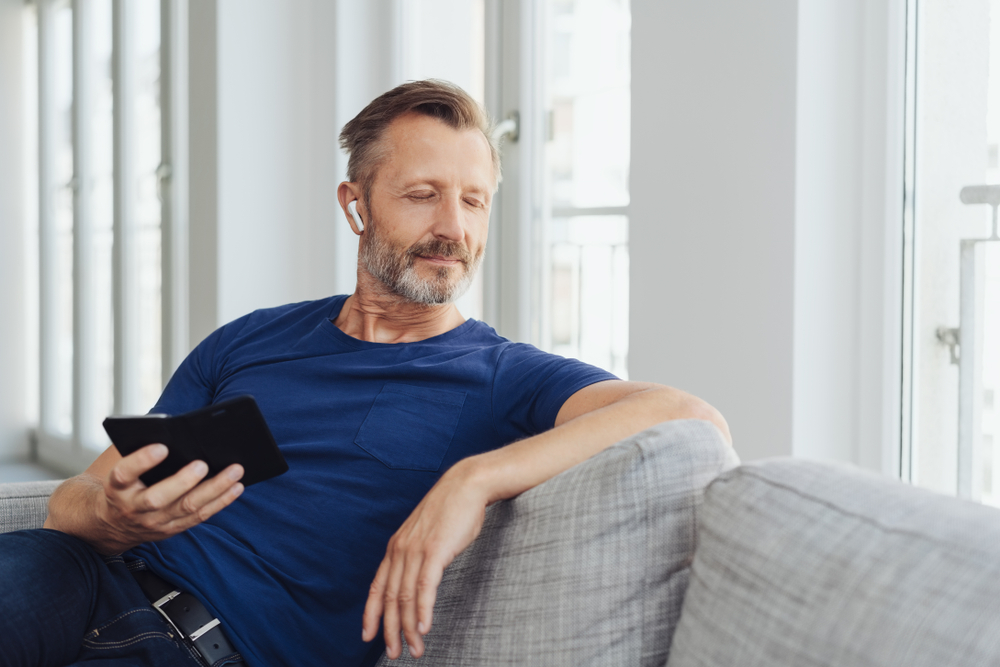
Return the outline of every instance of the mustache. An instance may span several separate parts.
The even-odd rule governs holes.
[[[411,265],[414,258],[418,256],[438,256],[452,258],[456,258],[467,266],[473,259],[470,252],[461,244],[457,242],[437,239],[413,246],[407,250],[406,254]]]

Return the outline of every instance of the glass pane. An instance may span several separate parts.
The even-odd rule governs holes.
[[[570,218],[553,220],[549,263],[550,307],[550,350],[560,355],[578,358],[611,371],[620,377],[625,377],[628,336],[628,219],[624,216],[578,216]]]
[[[47,430],[69,436],[73,428],[73,190],[73,153],[72,130],[73,80],[72,74],[73,58],[72,9],[68,3],[61,3],[52,9],[50,38],[51,80],[47,82],[51,106],[50,153],[46,158],[54,190],[44,194],[52,201],[52,219],[49,223],[54,234],[54,257],[47,257],[47,274],[43,280],[48,281],[54,301],[48,308],[48,330],[42,333],[54,346],[47,351],[52,371],[45,379],[44,391],[48,417]]]
[[[628,177],[630,150],[630,10],[628,3],[620,0],[547,0],[547,31],[546,40],[548,71],[545,76],[546,106],[550,115],[550,140],[546,153],[549,190],[552,206],[623,206],[629,204]]]
[[[139,339],[139,358],[128,362],[138,364],[139,403],[146,411],[154,405],[162,389],[161,365],[161,253],[160,203],[157,192],[157,171],[161,158],[160,108],[159,104],[160,76],[160,15],[159,0],[130,0],[133,44],[133,111],[135,115],[134,136],[125,138],[132,152],[134,172],[125,182],[134,203],[134,219],[125,223],[135,227],[137,262],[138,312],[125,314],[138,323]]]
[[[910,440],[912,479],[916,484],[947,493],[962,493],[996,504],[998,500],[993,445],[1000,433],[994,397],[1000,386],[1000,255],[996,242],[979,243],[980,267],[972,283],[982,296],[972,310],[983,349],[973,350],[974,329],[958,331],[959,346],[954,347],[948,330],[960,328],[960,245],[963,239],[984,239],[990,235],[990,206],[962,204],[959,193],[964,187],[1000,182],[996,156],[1000,133],[1000,0],[977,3],[947,3],[940,0],[923,0],[917,4],[917,77],[914,217],[912,341],[912,429]],[[964,424],[960,414],[960,355],[976,360],[975,385],[969,396],[974,416]],[[959,457],[959,429],[969,429],[973,453],[968,465]],[[973,477],[971,486],[963,492],[958,481],[964,470]]]
[[[540,331],[542,347],[562,355],[576,357],[626,378],[628,327],[628,220],[626,215],[586,215],[586,208],[619,208],[623,212],[629,202],[630,116],[630,3],[620,0],[546,0],[544,4],[543,65],[540,73],[548,133],[544,156],[541,232],[543,276]]]

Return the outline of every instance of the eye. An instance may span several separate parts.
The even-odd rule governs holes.
[[[484,203],[478,199],[472,198],[465,198],[465,203],[470,206],[476,208],[480,208],[484,207]]]
[[[415,200],[426,200],[430,199],[434,197],[434,193],[427,191],[419,191],[415,192],[412,192],[407,195],[408,198]]]

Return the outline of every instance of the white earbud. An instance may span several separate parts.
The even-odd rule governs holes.
[[[358,200],[353,200],[348,204],[347,209],[351,214],[355,222],[359,232],[364,232],[364,224],[357,210],[357,204]]]

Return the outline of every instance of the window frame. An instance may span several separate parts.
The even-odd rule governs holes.
[[[92,236],[88,188],[80,186],[88,181],[91,145],[87,128],[91,106],[85,102],[92,92],[85,71],[88,60],[90,4],[87,0],[35,0],[38,36],[38,112],[39,346],[39,421],[32,435],[38,462],[60,474],[73,475],[85,469],[103,450],[81,437],[88,427],[84,415],[93,414],[91,383],[94,373],[95,333]],[[163,385],[188,351],[187,324],[187,175],[186,58],[187,0],[160,0],[160,135],[161,162],[157,172],[157,190],[160,201],[161,265],[161,379]],[[73,180],[73,227],[74,231],[72,433],[54,432],[51,399],[57,379],[53,366],[56,342],[51,324],[55,316],[55,240],[51,194],[57,188],[52,171],[52,16],[58,3],[66,2],[73,11]],[[137,405],[138,376],[134,238],[128,215],[134,199],[123,176],[129,165],[131,118],[121,100],[130,98],[130,59],[120,57],[128,49],[128,0],[112,0],[112,38],[114,189],[113,301],[114,323],[114,414],[135,414],[149,407]]]

